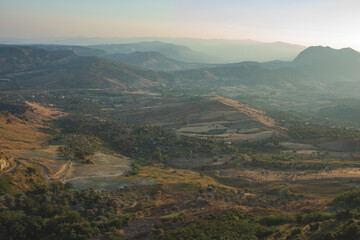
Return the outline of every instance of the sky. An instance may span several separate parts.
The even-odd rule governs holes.
[[[356,0],[63,0],[59,1],[51,0],[0,0],[0,38],[10,37],[25,38],[49,38],[83,36],[90,37],[184,37],[212,39],[230,39],[234,40],[249,39],[265,42],[281,41],[309,46],[310,45],[324,45],[338,48],[347,47],[352,47],[360,50],[360,1]]]

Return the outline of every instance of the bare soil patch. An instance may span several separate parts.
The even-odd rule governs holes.
[[[96,153],[94,159],[95,164],[85,164],[73,163],[70,172],[65,176],[64,181],[74,183],[75,188],[82,189],[86,188],[91,187],[101,190],[101,189],[114,190],[122,186],[134,183],[121,177],[130,169],[131,162],[133,161],[126,158],[119,156],[110,155],[102,153]]]

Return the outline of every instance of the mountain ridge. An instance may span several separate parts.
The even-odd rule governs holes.
[[[135,52],[158,52],[169,58],[179,61],[189,62],[193,62],[210,63],[210,60],[216,58],[214,57],[208,56],[202,53],[196,52],[187,46],[179,45],[157,41],[153,41],[151,42],[138,42],[134,43],[114,44],[92,45],[88,46],[98,49],[103,50],[110,54],[118,53],[127,54]]]

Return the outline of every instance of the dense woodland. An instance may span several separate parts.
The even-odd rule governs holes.
[[[113,232],[117,229],[128,225],[136,214],[136,209],[128,208],[132,202],[143,200],[154,195],[159,189],[156,185],[125,187],[116,192],[96,191],[92,189],[71,191],[72,185],[55,182],[48,185],[38,186],[32,190],[16,195],[5,194],[0,199],[0,235],[1,239],[19,240],[24,239],[88,239],[102,233]],[[150,233],[153,239],[262,239],[284,237],[288,239],[327,239],[354,240],[360,238],[360,228],[358,224],[360,217],[358,210],[360,191],[354,190],[343,194],[329,204],[329,210],[300,215],[274,215],[260,216],[256,214],[250,214],[239,211],[233,211],[223,215],[219,214],[210,216],[202,220],[198,220],[190,224],[183,224],[176,229],[170,230],[165,227],[165,232],[161,224]],[[177,221],[182,221],[180,214],[173,214],[171,223],[176,225]],[[112,238],[108,235],[111,240],[120,238]]]

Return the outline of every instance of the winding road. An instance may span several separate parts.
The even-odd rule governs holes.
[[[20,164],[20,162],[16,161],[16,165],[12,168],[5,172],[1,174],[0,175],[1,176],[3,176],[9,173],[14,171]]]
[[[69,169],[73,160],[69,159],[67,164],[64,170],[55,178],[50,177],[49,174],[48,169],[45,165],[27,160],[28,159],[18,159],[15,166],[7,171],[1,174],[0,173],[0,177],[12,172],[16,170],[17,168],[21,163],[22,162],[24,162],[32,164],[39,166],[43,169],[45,179],[45,183],[49,183],[51,181],[49,180],[58,179],[62,177],[66,174]]]

